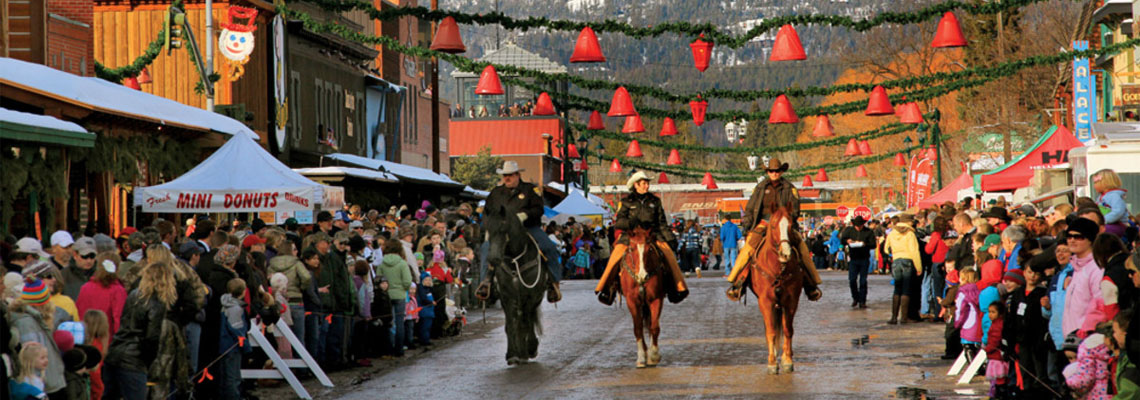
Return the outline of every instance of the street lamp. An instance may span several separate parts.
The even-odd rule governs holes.
[[[583,192],[589,193],[588,169],[587,165],[588,161],[587,155],[588,149],[588,140],[585,134],[578,137],[578,144],[580,159],[580,165],[579,172],[581,176],[581,184]]]
[[[747,160],[748,166],[751,171],[755,171],[758,167],[758,165],[760,158],[753,154],[747,157]]]
[[[903,184],[902,182],[902,190],[899,194],[906,193],[908,184],[908,173],[907,166],[905,165],[901,167]],[[905,148],[906,148],[907,160],[908,166],[910,158],[910,148],[913,142],[913,141],[909,135],[902,140]],[[906,197],[899,195],[903,199],[902,203],[903,207],[901,208],[905,208],[909,205],[906,203]]]

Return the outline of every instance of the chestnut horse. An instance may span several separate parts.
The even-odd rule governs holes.
[[[656,366],[661,359],[658,347],[660,328],[659,320],[666,292],[666,285],[669,279],[664,268],[663,261],[652,235],[647,229],[639,227],[633,230],[628,248],[621,262],[620,281],[622,293],[626,300],[633,320],[635,335],[638,347],[637,367]],[[651,345],[646,345],[644,333],[647,327],[652,339]]]
[[[805,274],[800,263],[801,258],[797,253],[798,238],[793,236],[792,227],[796,222],[790,218],[784,208],[780,208],[771,216],[763,243],[753,256],[750,270],[751,288],[758,298],[759,308],[764,318],[768,352],[768,374],[775,374],[794,371],[792,344],[794,332],[793,322],[797,310]],[[777,364],[778,350],[783,355]]]

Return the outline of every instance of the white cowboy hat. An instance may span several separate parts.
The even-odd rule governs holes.
[[[627,187],[632,188],[637,181],[644,180],[652,180],[644,171],[638,171],[633,174],[630,177],[627,181]]]
[[[502,169],[496,169],[496,173],[500,175],[507,175],[525,171],[525,169],[519,169],[517,162],[513,161],[505,161]]]

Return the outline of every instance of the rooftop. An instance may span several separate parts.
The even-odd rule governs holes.
[[[536,70],[546,73],[567,73],[567,68],[563,65],[555,62],[526,50],[511,42],[508,42],[498,49],[487,53],[482,57],[477,60],[498,65],[509,65],[527,69]],[[479,75],[474,73],[461,71],[456,70],[452,74],[452,78],[467,77],[475,77]]]

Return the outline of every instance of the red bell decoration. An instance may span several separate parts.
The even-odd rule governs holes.
[[[605,62],[606,59],[601,50],[599,42],[595,33],[589,26],[583,28],[578,37],[574,50],[570,59],[570,63]]]
[[[627,151],[625,155],[626,157],[635,158],[639,157],[643,157],[643,154],[640,148],[639,142],[636,140],[632,140],[629,144]]]
[[[718,189],[718,187],[713,176],[712,177],[711,172],[706,172],[703,178],[702,183],[708,190]]]
[[[668,136],[677,135],[678,133],[674,120],[670,117],[666,117],[663,122],[662,127],[660,131],[659,136],[663,137]]]
[[[668,165],[682,165],[682,161],[677,149],[671,149],[671,150],[666,163]]]
[[[623,117],[637,114],[628,91],[623,86],[616,89],[612,99],[610,108],[607,115],[611,117]]]
[[[933,147],[930,147],[926,149],[926,158],[927,158],[933,161],[933,160],[937,160],[938,156],[938,154]]]
[[[577,146],[573,144],[569,144],[567,147],[567,158],[581,158],[581,157],[576,147]]]
[[[592,111],[587,126],[587,130],[604,130],[605,128],[603,120],[599,112],[597,111]]]
[[[815,137],[830,137],[834,136],[833,128],[831,124],[827,115],[820,115],[817,119],[815,127],[812,134]]]
[[[140,72],[137,78],[139,84],[149,84],[153,82],[152,77],[150,76],[146,67],[143,67]]]
[[[906,166],[906,158],[903,153],[896,153],[895,158],[893,164],[896,166]]]
[[[844,156],[856,156],[860,154],[859,144],[856,139],[853,138],[849,140],[844,153]]]
[[[801,185],[801,187],[805,188],[814,186],[814,184],[812,180],[810,175],[805,175]]]
[[[873,153],[869,141],[865,140],[858,142],[859,155],[872,155]]]
[[[554,115],[555,113],[554,107],[551,99],[547,92],[542,92],[539,96],[532,111],[532,114],[537,116],[540,115]]]
[[[137,78],[133,76],[123,79],[123,85],[129,88],[137,90],[141,90],[141,87]]]
[[[671,183],[667,176],[668,175],[664,172],[660,172],[658,180],[659,185],[660,184],[667,184]]]
[[[934,38],[931,44],[932,47],[937,48],[961,47],[967,45],[961,30],[960,25],[956,17],[953,13],[948,11],[944,13],[940,21]]]
[[[827,174],[824,168],[820,168],[815,177],[814,180],[818,182],[827,182],[829,179]]]
[[[694,124],[697,126],[701,126],[705,121],[705,117],[708,106],[708,102],[702,99],[700,95],[698,95],[696,100],[690,101],[689,105],[691,109]]]
[[[627,116],[621,133],[639,133],[645,131],[640,116],[635,114],[636,115]]]
[[[775,100],[772,107],[769,120],[769,124],[793,123],[797,123],[799,120],[789,100],[785,95],[781,94]]]
[[[856,177],[868,177],[868,173],[866,169],[863,165],[859,165],[856,170]]]
[[[770,61],[784,61],[805,60],[806,56],[800,40],[796,31],[792,25],[786,24],[779,29],[776,37],[770,57]]]
[[[504,92],[498,75],[493,65],[488,65],[482,72],[475,91],[475,94],[480,95],[502,95]]]
[[[699,37],[699,38],[690,44],[691,50],[693,55],[695,67],[702,72],[708,68],[712,50],[715,44],[703,40],[703,32]]]
[[[919,124],[924,122],[924,120],[919,106],[917,102],[908,102],[899,107],[899,114],[900,122],[906,124]]]
[[[589,170],[589,164],[588,160],[582,158],[578,164],[579,166],[580,164],[580,171],[584,172]]]
[[[441,20],[438,25],[435,35],[429,49],[447,53],[464,53],[466,49],[462,41],[458,26],[454,18],[449,16]]]
[[[622,171],[622,167],[619,160],[616,158],[612,160],[611,165],[609,171],[612,172],[620,172]]]
[[[878,85],[873,88],[870,96],[868,105],[865,111],[865,115],[872,116],[889,115],[894,114],[894,109],[884,88]]]

